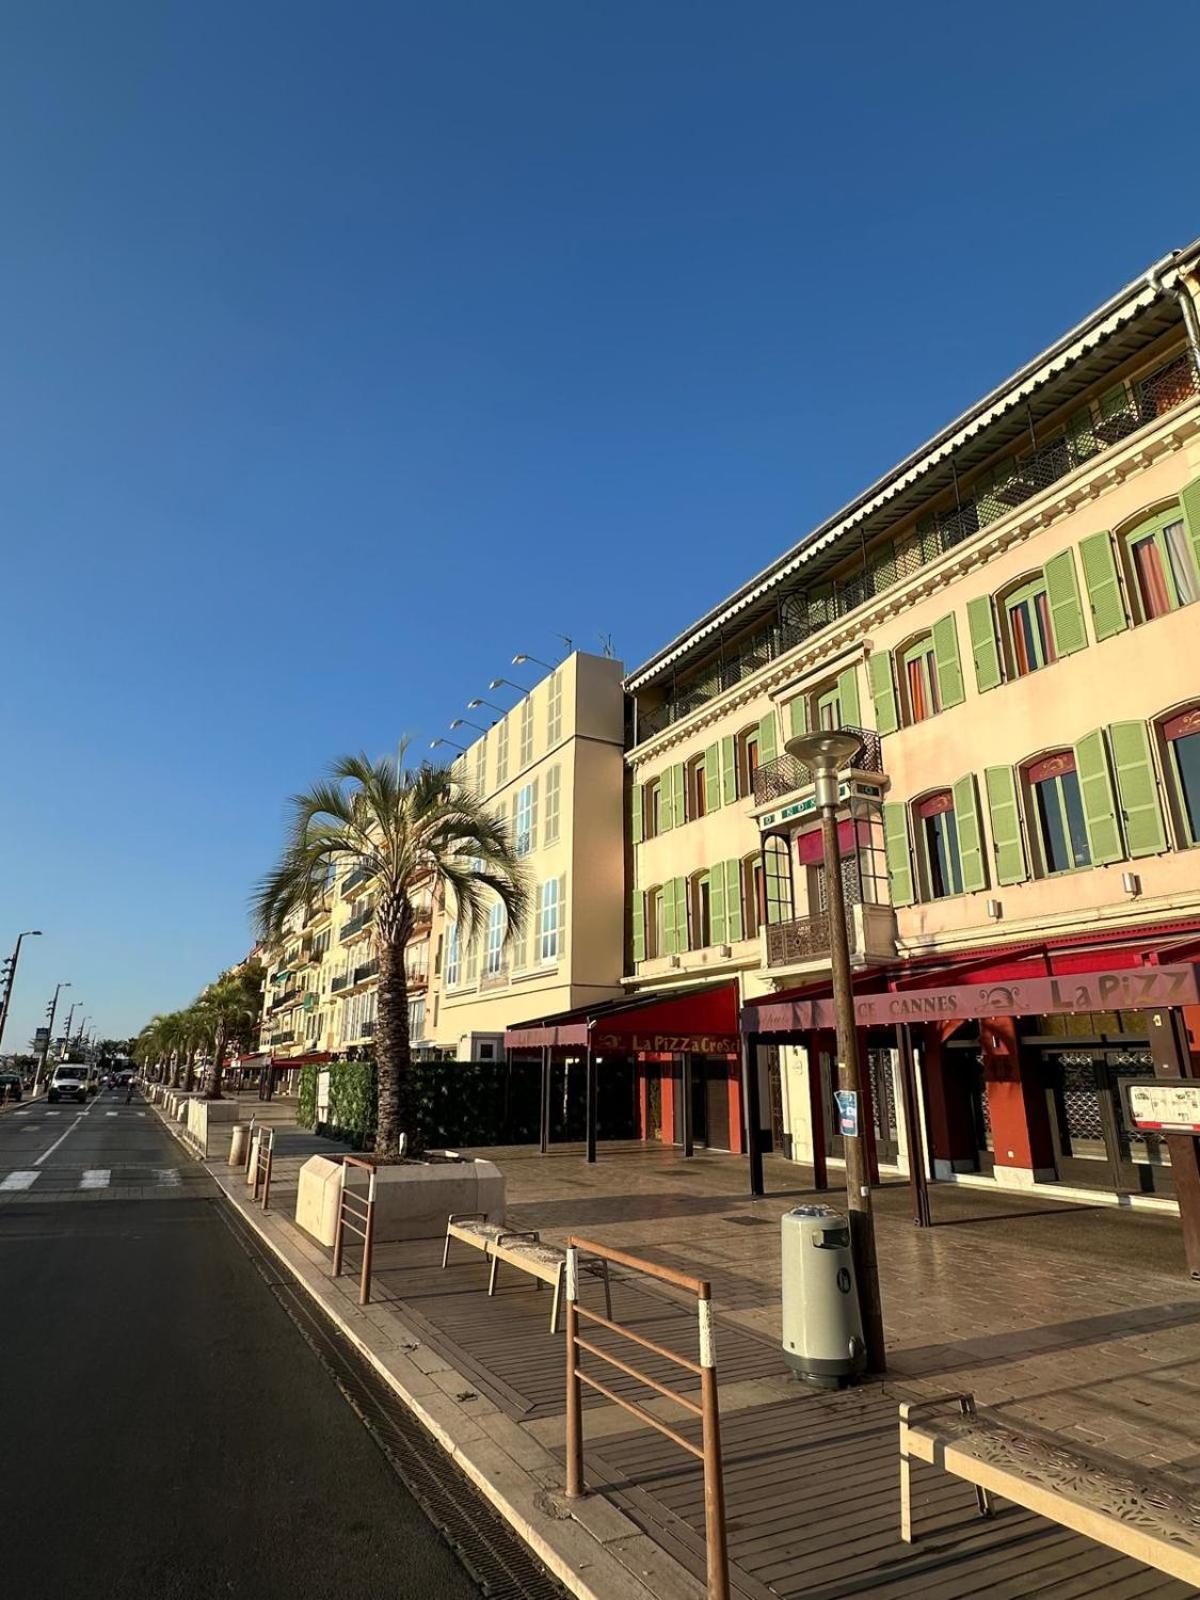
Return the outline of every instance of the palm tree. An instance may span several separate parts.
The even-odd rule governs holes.
[[[200,995],[193,1008],[198,1025],[211,1049],[211,1057],[203,1093],[208,1100],[220,1099],[224,1056],[230,1042],[243,1042],[250,1038],[259,1020],[262,1004],[263,968],[259,962],[251,961],[238,968],[225,972]]]
[[[406,739],[395,756],[373,761],[364,754],[342,757],[331,766],[329,778],[291,800],[291,821],[279,864],[259,883],[252,901],[261,939],[279,939],[288,917],[316,903],[334,873],[360,871],[372,882],[371,929],[379,966],[376,1053],[378,1066],[376,1156],[384,1162],[399,1160],[402,1132],[414,1154],[422,1146],[412,1090],[405,950],[415,926],[417,893],[429,889],[452,903],[464,945],[478,937],[495,902],[504,907],[506,943],[523,927],[529,897],[506,822],[490,815],[474,792],[453,781],[448,770],[424,763],[417,769],[405,768]]]

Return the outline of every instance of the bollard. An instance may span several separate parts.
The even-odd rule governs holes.
[[[234,1167],[241,1166],[245,1164],[249,1134],[249,1130],[246,1124],[236,1124],[232,1131],[231,1143],[229,1157],[229,1164]]]
[[[245,1181],[247,1186],[257,1188],[257,1177],[258,1153],[261,1136],[261,1130],[252,1128],[250,1134],[247,1163],[245,1173]]]

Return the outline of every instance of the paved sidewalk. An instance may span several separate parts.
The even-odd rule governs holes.
[[[788,1379],[779,1355],[779,1214],[807,1194],[804,1168],[769,1160],[767,1181],[782,1192],[758,1203],[744,1197],[745,1166],[734,1158],[630,1145],[607,1147],[591,1169],[571,1147],[541,1158],[527,1147],[482,1151],[507,1173],[510,1220],[561,1241],[572,1230],[711,1277],[718,1314],[718,1357],[734,1592],[745,1600],[860,1595],[952,1600],[962,1596],[1186,1596],[1187,1588],[1012,1507],[988,1524],[973,1518],[970,1488],[925,1468],[916,1477],[919,1544],[906,1548],[897,1536],[896,1402],[899,1398],[968,1387],[1019,1421],[1061,1431],[1073,1442],[1200,1477],[1200,1290],[1183,1280],[1176,1222],[949,1188],[934,1190],[935,1229],[919,1232],[908,1221],[906,1190],[879,1191],[879,1235],[891,1371],[887,1382],[838,1395],[813,1395]],[[436,1241],[379,1248],[374,1304],[358,1308],[353,1276],[332,1280],[328,1253],[293,1226],[295,1186],[310,1136],[280,1127],[269,1214],[251,1206],[240,1174],[212,1161],[209,1170],[256,1228],[558,1575],[584,1600],[693,1600],[703,1592],[703,1512],[698,1468],[674,1446],[593,1395],[586,1398],[586,1499],[563,1499],[563,1344],[547,1332],[549,1298],[515,1273],[489,1301],[480,1257],[465,1249],[443,1273]],[[695,1343],[694,1313],[668,1292],[620,1274],[614,1288],[616,1318],[680,1351]],[[646,1408],[678,1423],[668,1401],[651,1399]]]

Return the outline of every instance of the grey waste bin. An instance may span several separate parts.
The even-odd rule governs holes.
[[[866,1354],[847,1217],[823,1205],[803,1205],[788,1212],[781,1218],[782,1248],[782,1325],[784,1358],[797,1376],[820,1387],[835,1388],[854,1381],[865,1369]]]

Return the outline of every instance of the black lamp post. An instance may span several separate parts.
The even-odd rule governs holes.
[[[18,935],[14,951],[8,962],[8,969],[2,1006],[0,1006],[0,1042],[2,1042],[4,1031],[8,1018],[11,997],[16,975],[22,943],[25,937],[41,936],[41,930],[25,930]]]

